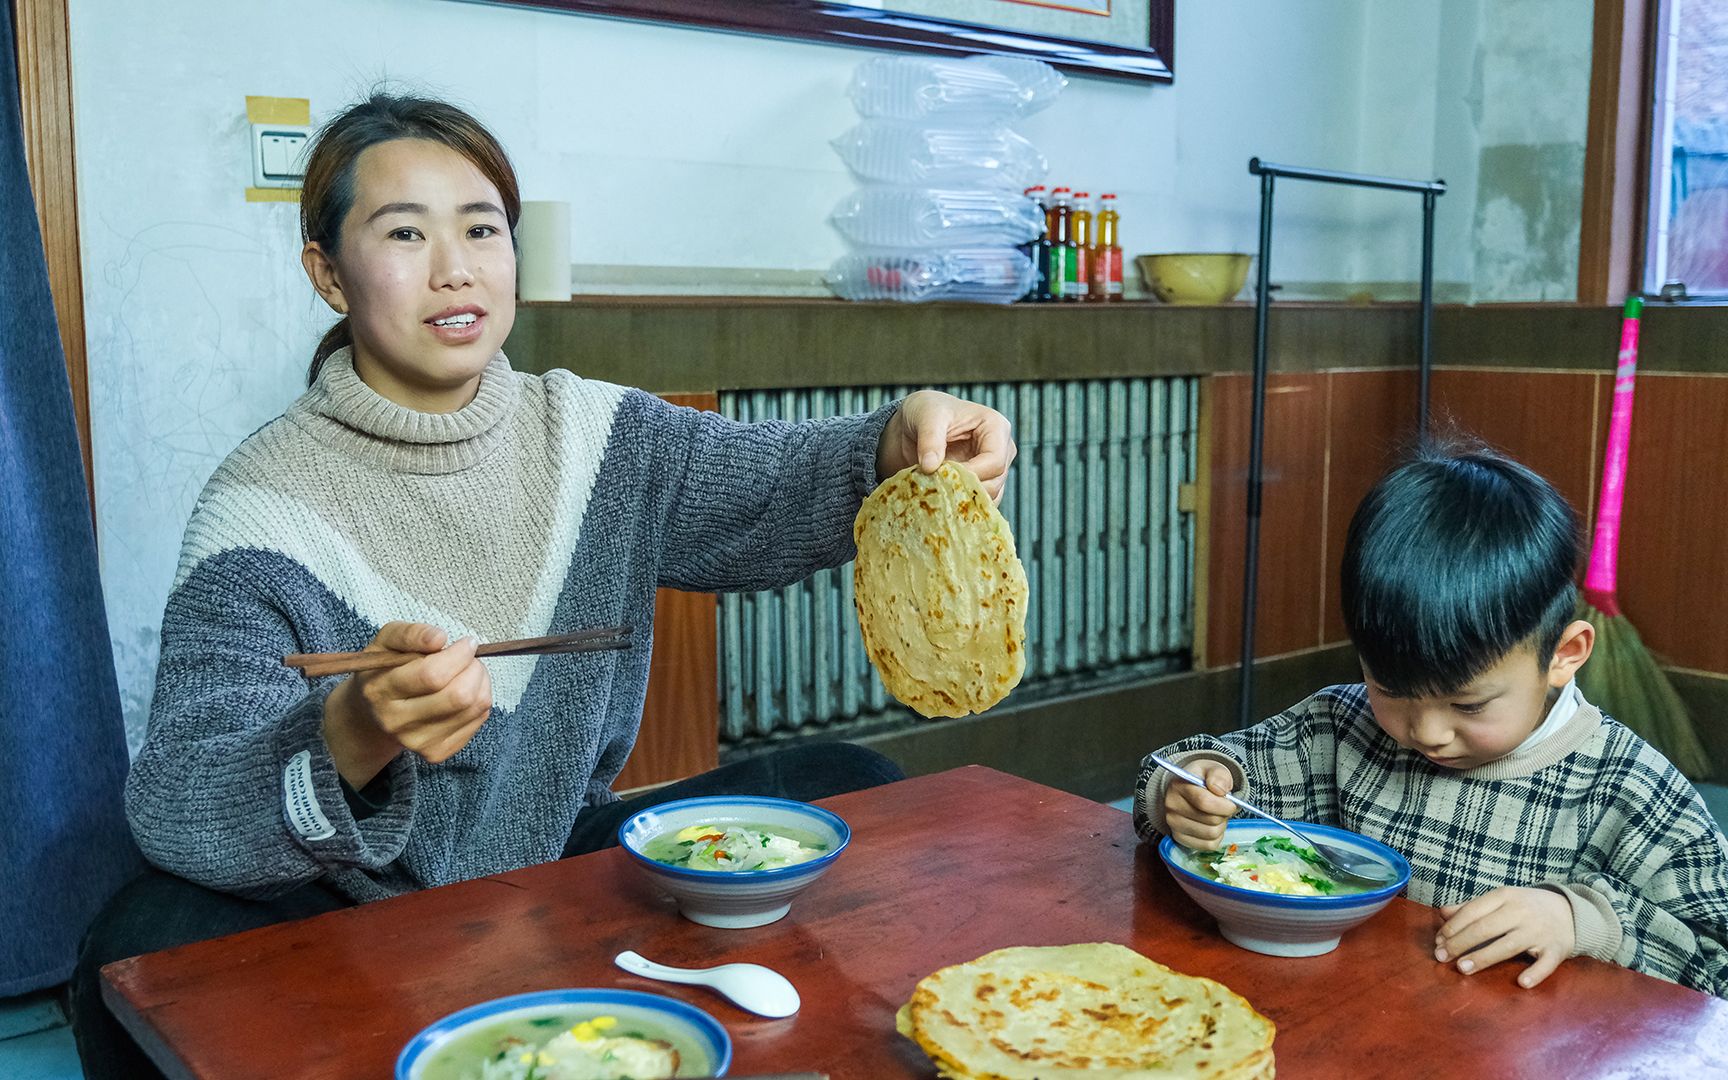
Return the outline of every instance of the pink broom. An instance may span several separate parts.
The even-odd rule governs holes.
[[[1579,674],[1580,688],[1591,702],[1639,734],[1693,780],[1704,779],[1711,766],[1683,702],[1629,620],[1621,613],[1617,600],[1617,557],[1633,407],[1642,299],[1635,296],[1626,301],[1596,523],[1579,615],[1596,629],[1594,652]]]

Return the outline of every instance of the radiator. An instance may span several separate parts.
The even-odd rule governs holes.
[[[1192,652],[1194,523],[1178,506],[1179,487],[1195,480],[1198,379],[1169,377],[945,386],[942,390],[995,407],[1012,421],[1019,450],[1001,506],[1013,532],[1030,583],[1026,676],[1005,705],[1187,667]],[[865,654],[853,605],[851,563],[784,589],[722,596],[718,607],[720,738],[726,747],[819,730],[843,737],[904,710],[885,693]],[[721,393],[720,411],[737,420],[799,420],[869,411],[911,391],[907,386]]]

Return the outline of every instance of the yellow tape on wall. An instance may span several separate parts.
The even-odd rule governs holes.
[[[269,97],[248,95],[246,99],[248,123],[257,124],[285,124],[310,125],[309,99]]]

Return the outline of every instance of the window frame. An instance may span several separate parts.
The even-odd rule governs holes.
[[[1653,33],[1652,22],[1659,0],[1596,0],[1593,13],[1593,46],[1583,185],[1576,303],[1589,306],[1618,306],[1631,294],[1643,291],[1646,238],[1645,194],[1649,164],[1649,101],[1652,83],[1648,44]]]

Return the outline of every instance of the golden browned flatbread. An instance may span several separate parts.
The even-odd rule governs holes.
[[[943,969],[923,979],[897,1017],[897,1030],[920,1044],[943,1076],[956,1080],[1175,1080],[1270,1080],[1275,1074],[1272,1044],[1276,1026],[1240,997],[1213,980],[1183,975],[1118,944],[1094,943],[1051,947],[1021,947],[998,950],[969,963]]]
[[[991,708],[1017,685],[1023,672],[1028,584],[1007,523],[970,469],[945,461],[933,475],[909,467],[883,483],[865,500],[856,520],[855,604],[868,655],[889,694],[926,717],[959,717]]]

